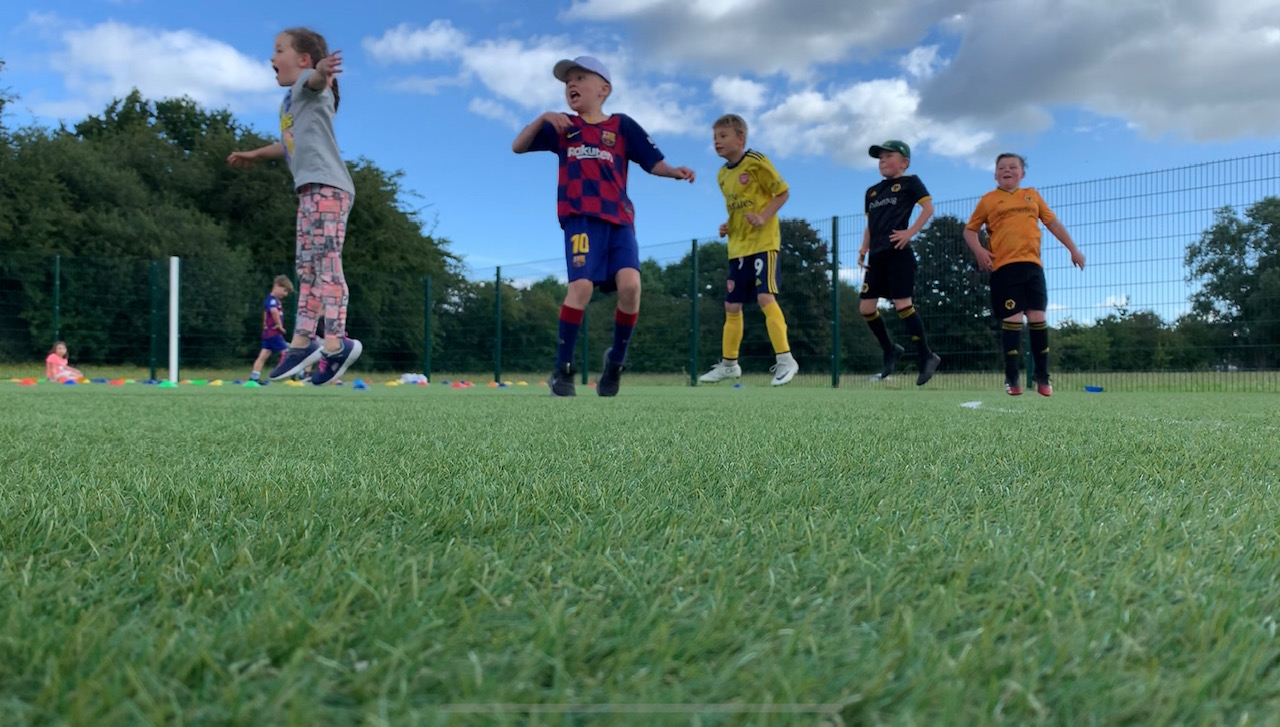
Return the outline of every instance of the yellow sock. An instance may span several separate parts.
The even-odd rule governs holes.
[[[776,301],[760,308],[765,316],[767,329],[775,354],[782,354],[790,351],[787,335],[787,325],[783,314]]]
[[[726,313],[725,321],[723,330],[722,349],[723,358],[727,360],[736,360],[739,356],[739,350],[744,333],[743,314],[739,313]]]

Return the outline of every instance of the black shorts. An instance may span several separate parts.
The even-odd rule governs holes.
[[[917,267],[917,261],[913,250],[909,247],[902,250],[891,250],[870,254],[860,294],[860,299],[886,299],[895,300],[913,297],[914,284]]]
[[[1047,307],[1047,290],[1043,268],[1038,264],[1030,262],[1018,262],[1005,265],[994,271],[990,276],[991,304],[993,315],[998,318],[1004,318],[1027,311],[1045,311]]]
[[[753,300],[760,294],[778,294],[779,264],[778,251],[767,251],[738,258],[730,259],[727,279],[725,301],[729,303],[743,303]]]

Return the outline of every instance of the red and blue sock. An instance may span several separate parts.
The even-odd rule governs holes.
[[[584,317],[585,310],[573,308],[567,305],[562,305],[559,318],[558,334],[557,357],[556,365],[558,369],[572,363],[578,334]]]
[[[618,364],[624,363],[628,346],[638,319],[638,313],[625,313],[619,309],[615,313],[615,323],[614,338],[610,358],[611,363]]]

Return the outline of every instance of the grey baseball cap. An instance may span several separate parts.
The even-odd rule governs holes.
[[[566,83],[569,72],[576,67],[599,75],[608,83],[612,83],[609,73],[605,65],[595,57],[583,55],[572,59],[564,59],[556,63],[553,72],[556,79]]]

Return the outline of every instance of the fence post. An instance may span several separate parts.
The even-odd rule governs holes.
[[[583,309],[583,318],[579,330],[579,336],[582,342],[581,363],[580,369],[582,385],[588,385],[589,359],[589,339],[588,314],[590,302],[589,300],[586,308]]]
[[[170,282],[169,323],[169,356],[168,375],[171,382],[177,385],[179,370],[180,309],[180,258],[176,256],[170,256]]]
[[[698,242],[696,238],[691,241],[691,271],[690,284],[691,318],[690,365],[689,369],[690,385],[696,387],[698,382],[698,342],[700,330],[698,308],[698,280],[699,276],[698,261]]]
[[[424,347],[423,360],[423,373],[429,383],[431,375],[431,357],[433,341],[432,337],[431,312],[432,277],[428,275],[423,278],[424,288],[424,298],[423,311],[424,315],[423,332]]]
[[[839,253],[839,235],[838,216],[833,216],[831,222],[831,250],[832,264],[831,299],[832,303],[831,374],[833,388],[839,388],[840,382],[841,357],[840,352],[840,322],[839,289],[840,260]]]
[[[55,255],[54,268],[54,340],[61,340],[60,327],[60,255]]]
[[[497,266],[495,274],[495,300],[494,304],[495,326],[494,369],[494,382],[501,382],[502,323],[501,320],[501,267]]]
[[[150,374],[149,379],[153,381],[157,380],[158,340],[158,331],[160,324],[160,282],[160,260],[152,260],[150,267],[150,319],[150,349],[149,354]]]

